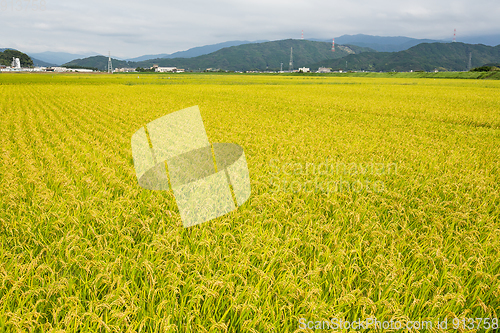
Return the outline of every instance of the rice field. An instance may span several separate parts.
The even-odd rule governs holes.
[[[352,321],[374,318],[380,321],[448,321],[447,330],[434,325],[425,331],[493,332],[499,327],[477,324],[476,318],[500,318],[500,81],[478,80],[313,76],[174,74],[155,75],[23,74],[0,74],[0,332],[313,332],[342,330],[312,328],[306,324],[336,320]],[[145,190],[137,185],[131,150],[131,135],[143,125],[163,115],[198,104],[210,142],[234,142],[244,149],[251,179],[252,195],[245,204],[229,214],[190,228],[183,228],[173,192]],[[423,332],[415,326],[405,332]],[[467,318],[475,318],[471,330]],[[399,331],[382,327],[377,331]],[[453,328],[453,322],[465,323]]]

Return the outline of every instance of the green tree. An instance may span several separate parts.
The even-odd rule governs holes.
[[[33,67],[33,62],[31,58],[26,54],[16,50],[8,49],[1,52],[0,53],[0,63],[1,65],[10,66],[12,63],[13,58],[19,58],[22,67]]]

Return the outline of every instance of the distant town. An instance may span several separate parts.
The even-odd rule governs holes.
[[[22,67],[19,58],[14,57],[10,67],[1,65],[0,70],[2,72],[78,72],[82,73],[103,72],[101,71],[84,68],[51,67],[44,67],[40,66],[30,67]],[[108,72],[112,73],[141,72],[145,71],[149,72],[170,73],[184,73],[185,69],[174,67],[161,67],[157,65],[153,65],[152,67],[146,69],[130,68],[117,68],[113,69],[109,68]],[[297,73],[309,73],[311,72],[310,68],[302,67],[295,70],[287,71],[235,71],[238,73],[288,73],[292,72]],[[334,71],[331,68],[321,67],[315,73],[330,73],[335,72],[342,73],[342,70]],[[203,72],[217,72],[221,71],[220,69],[206,68]]]

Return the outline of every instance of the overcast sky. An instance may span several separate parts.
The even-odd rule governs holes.
[[[91,52],[107,54],[109,49],[113,57],[128,58],[149,54],[171,53],[199,46],[234,40],[274,40],[300,37],[302,29],[306,38],[330,38],[348,34],[364,34],[386,36],[405,36],[417,38],[452,39],[453,29],[457,28],[457,41],[462,36],[496,34],[500,33],[500,0],[477,0],[473,1],[455,0],[420,0],[411,4],[407,2],[386,0],[375,1],[359,0],[342,1],[296,0],[210,0],[161,1],[157,0],[131,1],[127,0],[88,0],[84,1],[40,0],[0,0],[0,48],[8,47],[31,53],[47,51],[56,51],[83,54]]]

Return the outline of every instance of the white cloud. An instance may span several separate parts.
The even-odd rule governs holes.
[[[61,51],[78,53],[93,51],[106,54],[109,49],[117,57],[132,57],[145,54],[170,53],[198,46],[233,40],[251,40],[299,38],[302,29],[305,37],[326,38],[359,33],[388,36],[406,36],[418,38],[451,38],[454,27],[458,35],[495,34],[500,30],[500,9],[495,0],[459,1],[448,0],[439,2],[424,0],[411,4],[403,2],[354,0],[349,2],[310,0],[255,0],[250,2],[245,0],[214,0],[209,2],[200,0],[172,1],[148,0],[142,2],[126,0],[77,1],[45,0],[46,10],[33,10],[32,6],[39,0],[22,1],[24,7],[19,11],[12,7],[0,8],[1,47],[14,47],[26,52]]]

